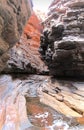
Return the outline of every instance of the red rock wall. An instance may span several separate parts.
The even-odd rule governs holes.
[[[26,72],[27,73],[40,73],[44,72],[46,68],[44,62],[41,60],[39,52],[38,52],[40,44],[40,37],[42,29],[41,22],[37,17],[34,12],[33,14],[32,12],[32,15],[29,20],[25,28],[24,29],[23,35],[22,36],[20,40],[16,45],[11,51],[11,56],[9,62],[8,60],[8,65],[9,69],[5,69],[9,72],[17,72],[17,71],[22,73]]]
[[[41,25],[41,21],[39,20],[35,14],[36,13],[33,13],[29,20],[27,25],[26,26],[24,30],[24,36],[25,34],[27,38],[32,40],[35,44],[35,46],[39,46],[40,41],[40,37],[42,30],[43,29]],[[36,44],[36,42],[37,42],[37,43]],[[33,45],[34,45],[34,44],[33,43]]]

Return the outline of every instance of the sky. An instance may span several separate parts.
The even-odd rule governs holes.
[[[36,9],[41,10],[43,12],[47,12],[47,10],[49,6],[52,1],[53,0],[33,0],[33,5],[35,10]]]

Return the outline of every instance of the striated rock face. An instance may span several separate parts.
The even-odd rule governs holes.
[[[29,20],[25,28],[24,29],[23,35],[22,36],[20,40],[14,47],[10,52],[10,60],[8,62],[8,68],[5,69],[6,73],[7,71],[9,72],[13,72],[28,73],[41,73],[46,71],[47,69],[47,68],[42,60],[41,61],[40,55],[38,51],[40,44],[40,34],[42,30],[42,26],[40,24],[41,21],[38,19],[34,12],[33,11],[32,15]]]
[[[9,56],[8,55],[8,50],[12,47],[13,47],[16,42],[19,41],[20,37],[21,33],[22,35],[23,28],[26,22],[31,14],[32,8],[31,1],[27,0],[0,0],[0,71],[2,71],[7,61]]]
[[[41,37],[41,42],[40,51],[44,60],[48,66],[51,74],[53,75],[60,76],[84,76],[84,0],[54,0],[49,8],[51,10],[48,12],[48,16],[44,23],[45,26],[47,26],[47,28],[45,27],[44,31]]]
[[[16,75],[11,76],[9,75],[0,75],[0,130],[60,130],[58,129],[65,130],[77,130],[84,130],[84,125],[80,125],[79,123],[80,123],[84,124],[84,123],[82,115],[84,112],[84,105],[83,103],[84,99],[83,97],[84,93],[84,87],[83,82],[73,82],[73,83],[69,81],[56,81],[55,79],[55,83],[52,83],[52,81],[48,76],[44,76],[34,75],[26,76]],[[57,110],[56,108],[59,108],[58,110],[62,112],[63,113],[69,117],[67,117],[61,114],[47,106],[40,103],[38,95],[40,94],[41,101]],[[74,93],[73,93],[71,97],[71,92],[69,88],[71,87],[73,86]],[[70,116],[72,112],[72,116],[76,117],[77,115],[77,119],[75,118],[70,117]],[[67,108],[66,110],[64,107],[65,105]],[[79,106],[79,101],[80,103],[80,109]],[[65,97],[68,95],[68,98]],[[74,105],[74,101],[75,99],[75,103]],[[64,88],[65,92],[63,90]],[[75,92],[76,89],[76,94]],[[64,101],[63,99],[64,96]],[[58,106],[59,103],[59,107]]]

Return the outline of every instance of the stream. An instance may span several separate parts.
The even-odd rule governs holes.
[[[84,130],[84,126],[83,124],[79,124],[75,119],[76,118],[69,117],[57,112],[57,111],[46,105],[40,102],[39,89],[38,89],[44,82],[44,85],[46,81],[49,77],[50,76],[34,75],[29,75],[31,76],[25,75],[21,75],[15,74],[17,75],[1,75],[0,78],[0,130]],[[75,84],[77,85],[80,84],[76,82]],[[81,86],[83,82],[80,82]]]

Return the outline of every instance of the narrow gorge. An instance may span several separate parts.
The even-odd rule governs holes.
[[[35,0],[0,0],[0,130],[84,130],[84,53],[84,5],[84,0],[51,0],[48,8],[48,12],[43,13],[42,11],[34,9],[34,4]],[[47,0],[42,2],[45,6],[48,1]],[[41,9],[42,5],[39,5]]]

